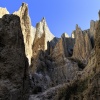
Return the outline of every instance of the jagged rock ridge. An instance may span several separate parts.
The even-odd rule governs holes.
[[[1,8],[0,6],[0,17],[1,19],[3,15],[8,14],[9,14],[9,13],[6,8]]]
[[[28,100],[28,96],[30,100],[76,100],[74,99],[81,100],[96,100],[96,96],[98,100],[100,99],[99,93],[100,93],[99,87],[100,85],[99,79],[100,81],[100,73],[99,75],[100,70],[99,66],[100,46],[99,30],[100,26],[100,22],[98,21],[93,21],[93,19],[90,23],[90,29],[85,30],[81,30],[81,28],[77,25],[76,24],[76,28],[77,29],[72,32],[72,37],[70,37],[65,33],[62,34],[60,38],[55,37],[50,31],[46,22],[46,19],[44,18],[38,23],[36,24],[36,28],[31,25],[31,21],[28,12],[28,5],[24,3],[22,3],[22,5],[17,12],[15,12],[11,15],[4,15],[9,12],[4,8],[0,8],[1,11],[0,16],[1,17],[0,22],[0,66],[0,99],[3,100]],[[99,20],[100,18],[100,11],[99,13]]]
[[[22,32],[24,37],[25,51],[27,57],[29,61],[29,65],[31,62],[32,52],[32,48],[31,50],[33,42],[34,38],[34,35],[32,33],[33,31],[35,35],[35,27],[34,29],[31,25],[31,21],[30,18],[28,14],[28,5],[24,3],[22,3],[22,5],[17,12],[14,12],[14,14],[19,16],[20,17],[20,21]]]

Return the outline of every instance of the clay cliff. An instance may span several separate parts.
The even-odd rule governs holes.
[[[24,37],[25,51],[27,57],[30,65],[31,62],[32,52],[32,48],[31,50],[33,42],[36,29],[35,31],[35,29],[32,25],[31,27],[31,22],[28,12],[28,5],[24,3],[21,4],[23,5],[19,8],[20,9],[12,14],[16,15],[20,17],[20,23],[22,31],[23,37]]]
[[[95,21],[91,20],[90,24],[90,28],[86,30],[82,30],[78,25],[76,25],[76,29],[72,32],[72,34],[70,38],[67,33],[63,33],[60,38],[55,37],[51,32],[48,26],[45,18],[43,17],[41,21],[37,23],[35,27],[34,28],[31,24],[31,20],[28,13],[28,6],[26,3],[22,3],[22,5],[19,9],[19,10],[10,15],[6,8],[0,8],[0,100],[99,100],[100,98],[100,58],[99,60],[100,54],[100,11],[99,14],[99,20]]]
[[[84,31],[82,31],[80,27],[79,28],[77,24],[76,26],[75,35],[74,33],[75,37],[75,42],[73,52],[73,58],[76,59],[77,59],[87,64],[89,55],[90,55],[92,48],[92,44],[90,40],[89,34]]]
[[[3,15],[8,14],[9,14],[9,13],[6,8],[1,8],[0,6],[0,17],[1,19]]]

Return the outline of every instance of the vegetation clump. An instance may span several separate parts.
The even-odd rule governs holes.
[[[57,100],[69,100],[72,96],[74,99],[75,100],[79,100],[78,97],[79,99],[78,94],[82,94],[88,87],[88,78],[82,81],[80,81],[78,80],[71,84],[67,86],[67,85],[62,88],[58,91],[57,98]],[[77,97],[75,97],[76,94]]]

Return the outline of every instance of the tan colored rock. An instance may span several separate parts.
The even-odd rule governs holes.
[[[20,24],[20,18],[18,16],[14,15],[4,15],[0,20],[0,100],[27,100],[28,98],[28,88],[29,90],[28,83],[28,61],[25,55],[25,51],[23,37]]]
[[[51,54],[53,59],[57,59],[59,57],[64,57],[65,55],[64,51],[62,38],[61,38],[56,45],[53,50]]]
[[[14,14],[19,16],[21,21],[22,22],[20,22],[23,35],[24,39],[25,49],[26,55],[29,61],[29,65],[31,63],[32,51],[32,46],[35,33],[35,29],[31,27],[31,22],[28,12],[28,5],[24,3],[22,3],[22,5],[17,12],[14,12]]]
[[[44,51],[48,49],[48,41],[49,43],[52,39],[53,41],[54,36],[53,35],[50,31],[46,22],[45,18],[43,18],[38,24],[37,22],[36,28],[36,32],[33,45],[32,50],[33,48],[33,57],[38,54],[39,49],[40,50],[43,50]]]
[[[99,60],[100,56],[100,19],[97,23],[95,35],[95,46],[94,51],[95,49],[94,53],[91,54],[93,54],[90,59],[91,60],[92,60],[91,64],[90,65],[90,61],[87,67],[85,67],[89,69],[87,70],[89,71],[87,77],[86,76],[84,80],[85,80],[84,86],[86,86],[88,87],[83,89],[84,91],[79,95],[81,96],[82,94],[82,97],[86,100],[90,100],[88,99],[93,100],[91,99],[95,100],[99,99],[98,100],[100,99],[100,87],[99,89],[100,85],[100,58]],[[87,82],[85,81],[88,80]],[[92,64],[93,62],[93,66]],[[87,71],[86,69],[85,70]]]
[[[31,83],[35,85],[31,85],[34,87],[32,88],[38,88],[42,91],[46,90],[51,87],[56,85],[61,84],[65,82],[73,80],[75,75],[76,75],[76,73],[79,69],[77,63],[75,62],[73,62],[67,59],[68,58],[65,58],[70,56],[70,49],[73,49],[74,44],[74,40],[73,38],[69,38],[67,34],[64,33],[61,38],[61,39],[57,40],[59,41],[57,42],[52,50],[52,52],[50,52],[50,56],[44,49],[44,45],[45,46],[44,44],[43,46],[45,38],[45,34],[41,36],[42,37],[37,39],[37,42],[34,43],[33,47],[35,52],[32,53],[34,53],[31,67],[32,67],[30,73],[31,71]]]
[[[31,41],[30,39],[31,45],[33,45],[35,37],[36,32],[36,28],[32,26],[31,27]]]
[[[75,35],[76,39],[75,37],[75,43],[73,51],[73,57],[76,59],[80,59],[78,60],[85,61],[87,63],[88,58],[92,49],[92,47],[90,39],[87,33],[83,33],[81,29],[78,27],[76,29]]]
[[[69,57],[72,56],[73,52],[74,43],[74,39],[69,37],[65,32],[64,35],[63,33],[60,40],[59,38],[59,40],[55,46],[52,52],[51,53],[52,57],[56,59],[60,56],[61,58],[61,56],[65,57]]]
[[[71,38],[75,38],[75,30],[74,30],[71,35]]]
[[[75,39],[74,38],[70,38],[67,34],[62,34],[61,39],[62,37],[63,44],[62,44],[64,49],[65,57],[71,57],[73,53],[73,49],[75,41]]]
[[[3,15],[8,14],[9,14],[9,13],[6,8],[1,8],[0,6],[0,17],[1,19]]]
[[[54,37],[54,36],[50,31],[45,18],[44,18],[40,21],[42,22],[39,22],[36,26],[36,30],[37,28],[36,33],[36,38],[40,37],[39,38],[43,35],[41,34],[45,34],[45,51],[47,48],[47,42],[52,40]]]
[[[15,12],[14,15],[6,15],[2,18],[0,20],[0,100],[28,100],[28,89],[29,91],[28,82],[29,82],[28,77],[28,67],[29,69],[30,75],[30,85],[31,87],[30,92],[34,94],[35,93],[39,94],[37,95],[30,96],[29,100],[61,100],[65,100],[69,99],[74,100],[76,99],[81,100],[95,100],[100,99],[100,88],[99,90],[100,84],[100,59],[99,61],[100,55],[100,21],[91,21],[90,25],[90,29],[84,30],[82,31],[76,24],[76,30],[72,32],[72,37],[70,38],[66,33],[62,34],[61,38],[57,38],[53,36],[53,35],[50,31],[46,22],[45,18],[44,18],[38,23],[37,24],[35,29],[31,24],[31,21],[28,14],[28,8],[27,4],[23,3],[19,10],[20,11]],[[0,13],[0,17],[9,12],[4,8],[0,8],[1,12]],[[81,69],[79,65],[79,61],[83,62],[80,65],[85,63],[86,64],[85,68]],[[31,66],[29,68],[28,65],[28,64],[27,57]],[[99,18],[100,16],[100,11],[99,13]],[[63,83],[67,83],[65,84],[63,86]],[[24,47],[25,44],[25,49]],[[44,93],[39,93],[42,92]]]
[[[98,21],[91,20],[90,24],[90,28],[88,33],[92,44],[92,48],[94,48],[95,42],[94,43],[95,39],[94,41],[95,38],[96,28]]]
[[[95,40],[95,46],[94,50],[95,50],[92,54],[89,62],[87,67],[86,67],[84,71],[86,71],[88,70],[90,72],[85,73],[87,72],[84,73],[88,76],[84,77],[86,78],[82,78],[84,79],[83,82],[84,84],[83,85],[84,87],[80,93],[77,94],[79,95],[73,96],[78,98],[80,96],[82,100],[84,98],[86,100],[97,100],[97,99],[99,100],[100,98],[100,87],[99,89],[100,85],[100,58],[99,60],[100,56],[100,20],[99,20],[96,27]],[[80,84],[80,88],[81,90],[81,86]],[[73,100],[75,98],[71,99]],[[93,62],[93,66],[92,64]],[[85,76],[81,76],[83,77]]]
[[[95,45],[96,57],[96,65],[97,69],[95,70],[100,71],[100,20],[99,20],[97,25],[95,37]]]

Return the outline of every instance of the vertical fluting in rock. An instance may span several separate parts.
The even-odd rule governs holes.
[[[40,50],[43,50],[44,51],[48,49],[48,42],[50,42],[54,37],[52,33],[50,31],[46,22],[46,21],[44,17],[38,24],[37,22],[36,28],[36,32],[34,41],[33,46],[33,58],[34,56],[34,55],[38,54],[39,49]]]
[[[100,73],[100,20],[99,20],[97,25],[95,37],[95,45],[96,57],[96,63],[97,71],[99,71]]]
[[[61,39],[59,39],[57,43],[51,53],[52,55],[52,57],[56,57],[57,58],[59,56],[68,57],[72,56],[73,52],[74,43],[74,39],[69,37],[66,33],[63,33],[61,37]]]
[[[65,34],[62,34],[61,39],[62,37],[63,44],[62,44],[64,49],[65,57],[69,57],[72,56],[73,52],[73,50],[75,39],[74,38],[70,38],[67,34],[63,33]]]
[[[94,48],[95,43],[94,42],[95,34],[97,23],[97,21],[95,21],[91,20],[90,25],[90,29],[89,36],[92,44],[92,48]]]
[[[28,14],[28,5],[24,3],[22,3],[22,5],[17,12],[14,12],[14,14],[19,16],[21,21],[21,24],[20,22],[22,31],[24,37],[25,49],[26,55],[29,61],[29,65],[31,63],[32,51],[32,46],[35,33],[35,28],[32,28],[31,26],[31,22],[30,18]]]
[[[83,33],[82,31],[78,26],[77,24],[75,34],[75,43],[73,53],[73,57],[80,60],[87,62],[89,55],[92,49],[90,39],[87,33]]]
[[[59,40],[55,46],[51,53],[52,58],[54,59],[58,59],[60,57],[65,57],[65,55],[64,51],[62,38],[60,39]]]
[[[0,20],[0,100],[26,100],[28,99],[27,94],[29,88],[27,83],[28,75],[27,70],[28,72],[28,61],[25,55],[25,51],[23,37],[20,24],[20,18],[18,16],[14,15],[4,15]]]

